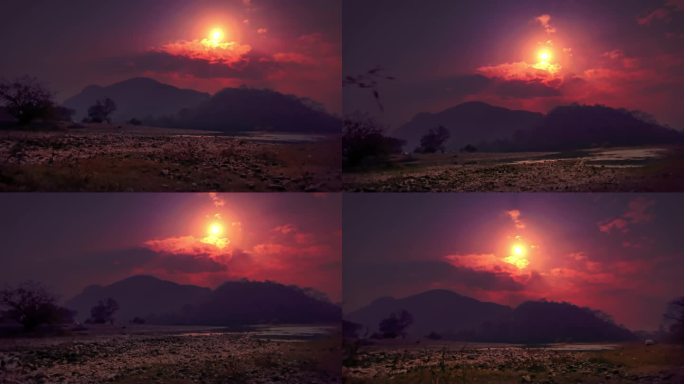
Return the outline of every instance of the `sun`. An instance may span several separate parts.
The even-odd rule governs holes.
[[[537,52],[537,58],[540,64],[541,63],[548,63],[552,60],[553,56],[552,52],[550,50],[546,49],[542,49]]]
[[[214,222],[209,225],[208,230],[208,235],[211,236],[218,236],[222,234],[224,230],[222,224],[217,222]]]
[[[529,261],[526,256],[527,256],[527,248],[525,244],[521,243],[516,243],[511,246],[511,253],[508,257],[504,258],[504,261],[515,266],[516,267],[521,270],[525,268],[529,265]]]
[[[226,35],[223,29],[217,27],[209,31],[208,37],[202,40],[202,44],[210,48],[220,48],[224,47],[227,43],[225,41]]]

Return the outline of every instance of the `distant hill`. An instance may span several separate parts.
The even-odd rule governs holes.
[[[474,145],[483,142],[509,138],[518,130],[528,129],[538,126],[544,118],[544,114],[519,110],[512,110],[487,104],[482,102],[466,102],[437,113],[419,113],[409,122],[393,132],[393,136],[407,141],[405,149],[411,151],[417,147],[421,138],[431,129],[442,125],[452,134],[446,144],[447,150],[452,151],[457,150],[469,144]]]
[[[78,311],[78,320],[84,320],[89,316],[91,308],[100,300],[112,297],[119,303],[120,309],[114,316],[118,322],[127,322],[136,317],[144,318],[150,324],[220,325],[241,325],[265,323],[306,323],[339,322],[341,318],[340,308],[305,289],[269,282],[236,281],[225,283],[214,290],[190,285],[182,285],[148,276],[134,276],[106,286],[91,286],[66,303],[67,307]]]
[[[495,318],[505,317],[512,311],[509,307],[497,304],[484,302],[446,290],[433,290],[400,299],[388,298],[381,298],[367,306],[349,314],[345,318],[353,322],[358,323],[369,329],[370,333],[376,332],[379,322],[391,313],[404,309],[413,315],[414,324],[407,329],[408,334],[414,337],[422,337],[432,332],[436,332],[440,334],[449,334],[478,327],[482,322]]]
[[[540,125],[516,132],[510,140],[489,143],[482,149],[501,150],[561,150],[597,147],[651,145],[680,143],[684,141],[684,135],[677,130],[660,125],[652,117],[636,111],[630,111],[598,105],[570,105],[558,107],[549,112]]]
[[[87,87],[80,93],[66,100],[63,105],[76,111],[75,119],[80,120],[87,115],[87,110],[99,99],[109,98],[115,101],[118,109],[112,114],[113,121],[121,123],[135,118],[140,120],[176,114],[181,109],[194,107],[210,98],[210,94],[186,89],[181,89],[170,85],[164,84],[149,78],[134,78],[107,86],[92,85]]]
[[[338,306],[326,301],[313,297],[300,288],[272,282],[260,282],[236,281],[227,282],[215,289],[207,299],[199,303],[187,306],[179,313],[153,318],[153,322],[169,324],[233,325],[246,324],[266,324],[340,322],[342,317],[341,310]]]
[[[412,314],[415,323],[406,330],[410,337],[423,337],[430,333],[434,332],[447,339],[470,341],[531,343],[556,342],[594,342],[631,340],[635,337],[630,331],[617,325],[603,313],[586,308],[581,308],[569,303],[560,303],[544,301],[531,301],[523,303],[514,309],[507,306],[480,301],[445,290],[433,290],[402,299],[382,298],[359,310],[346,315],[346,319],[369,328],[370,333],[375,332],[380,321],[392,313],[403,309]]]
[[[342,123],[340,119],[325,112],[322,107],[311,101],[269,90],[242,88],[226,88],[195,107],[182,110],[176,115],[154,121],[146,122],[155,125],[217,131],[229,133],[252,131],[313,133],[340,133],[342,129]]]
[[[113,297],[119,304],[120,308],[114,317],[121,322],[127,322],[136,317],[144,318],[154,314],[159,315],[179,311],[184,306],[190,303],[195,303],[207,299],[211,293],[211,289],[189,285],[182,285],[167,281],[161,280],[151,276],[134,276],[103,287],[98,285],[88,287],[81,293],[65,303],[67,307],[78,311],[77,319],[84,320],[90,316],[90,309],[100,300]]]

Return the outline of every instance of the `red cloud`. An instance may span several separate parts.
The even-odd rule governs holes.
[[[684,0],[667,0],[663,6],[652,11],[644,16],[637,18],[638,24],[643,25],[649,25],[656,21],[663,21],[667,23],[671,22],[671,18],[672,13],[684,10]]]
[[[525,224],[520,220],[521,212],[518,210],[510,210],[505,212],[508,215],[515,225],[516,229],[523,229],[525,228]]]
[[[543,14],[535,18],[535,19],[545,30],[547,34],[555,34],[557,30],[550,25],[551,17],[551,16],[547,14]]]
[[[621,216],[598,223],[599,231],[606,233],[610,233],[614,231],[619,231],[626,234],[630,229],[630,225],[644,223],[651,221],[654,215],[648,210],[654,203],[653,201],[643,198],[637,198],[629,202],[627,211],[622,214]]]

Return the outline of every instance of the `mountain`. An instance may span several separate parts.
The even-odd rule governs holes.
[[[323,108],[308,99],[304,99],[270,90],[254,89],[242,87],[238,88],[226,88],[193,108],[184,109],[176,115],[153,122],[153,124],[183,128],[219,131],[229,133],[252,131],[289,132],[308,133],[340,133],[342,128],[341,120],[325,112]]]
[[[469,144],[475,145],[479,143],[509,138],[517,131],[532,128],[540,125],[544,117],[541,113],[518,110],[513,110],[494,106],[481,102],[466,102],[437,113],[419,113],[411,121],[397,129],[392,135],[407,141],[406,149],[411,151],[419,145],[421,137],[431,129],[440,126],[445,127],[450,133],[450,137],[446,144],[447,151],[457,150]]]
[[[106,286],[91,286],[65,304],[67,308],[78,310],[78,320],[85,320],[90,314],[90,309],[100,300],[112,298],[118,302],[119,309],[114,316],[118,322],[127,322],[137,316],[152,324],[221,325],[238,325],[268,323],[308,323],[339,322],[341,318],[341,311],[339,307],[321,298],[309,290],[270,282],[239,281],[227,282],[213,290],[191,285],[182,285],[148,276],[134,276]]]
[[[127,322],[136,317],[144,318],[154,314],[160,315],[181,310],[183,306],[203,300],[209,297],[211,293],[211,289],[188,285],[182,285],[167,281],[161,280],[151,276],[135,276],[114,283],[107,286],[94,285],[86,288],[83,292],[65,303],[65,306],[78,311],[78,320],[85,320],[90,314],[90,309],[101,299],[114,298],[118,303],[120,308],[114,317],[121,322]]]
[[[401,299],[387,298],[381,298],[367,306],[349,314],[345,318],[353,322],[358,323],[369,329],[370,333],[377,331],[378,324],[390,314],[403,309],[412,314],[414,322],[406,331],[411,337],[422,337],[432,332],[443,334],[450,334],[465,330],[476,328],[483,322],[491,319],[504,317],[512,312],[509,307],[493,303],[483,302],[446,290],[433,290]]]
[[[209,298],[197,304],[186,306],[182,312],[154,319],[154,322],[176,324],[225,325],[286,323],[295,324],[333,322],[340,322],[342,315],[339,307],[329,302],[314,297],[301,288],[270,282],[233,281],[225,283],[214,290]]]
[[[684,134],[676,130],[658,124],[654,118],[640,112],[612,108],[600,105],[574,105],[556,107],[546,115],[541,124],[530,129],[517,131],[510,140],[491,144],[494,150],[559,150],[578,149],[601,146],[605,147],[618,146],[653,145],[680,143],[684,142]]]
[[[349,314],[344,318],[369,328],[370,333],[375,332],[381,320],[400,310],[405,310],[412,314],[414,323],[405,330],[410,337],[423,337],[434,332],[445,338],[466,341],[532,343],[563,342],[598,342],[634,340],[634,334],[623,327],[617,325],[604,313],[587,308],[581,308],[572,304],[543,301],[530,301],[522,303],[514,309],[507,306],[480,301],[445,290],[434,290],[401,299],[382,298],[359,310]]]
[[[181,109],[194,107],[210,98],[209,94],[187,89],[181,89],[170,85],[164,84],[149,78],[133,78],[104,87],[96,85],[88,86],[80,93],[66,100],[64,106],[76,110],[75,119],[79,120],[86,116],[88,108],[94,104],[98,99],[110,98],[116,103],[117,109],[112,116],[114,122],[124,122],[134,118],[139,120],[176,114]]]

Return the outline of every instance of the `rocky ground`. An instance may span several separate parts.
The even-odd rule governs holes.
[[[531,154],[471,154],[439,155],[420,157],[413,161],[396,160],[386,168],[344,173],[344,187],[346,191],[387,192],[486,192],[490,191],[505,192],[577,192],[684,191],[684,152],[679,148],[663,159],[640,166],[620,166],[596,164],[581,157],[553,159],[554,154],[541,153]],[[547,160],[526,162],[527,159],[545,159]]]
[[[172,335],[149,335],[131,334],[79,337],[0,340],[0,382],[8,384],[21,383],[117,383],[121,384],[166,383],[184,384],[199,383],[340,383],[340,338],[332,337],[322,340],[281,341],[265,339],[246,334]]]
[[[189,135],[158,132],[153,135],[106,130],[95,134],[89,131],[32,132],[22,131],[0,131],[0,191],[275,191],[339,191],[341,187],[341,152],[339,140],[329,139],[324,141],[292,143],[259,142],[245,138],[210,135]]]
[[[481,347],[444,345],[440,348],[412,346],[401,348],[394,346],[388,348],[362,347],[352,357],[346,356],[343,376],[345,383],[547,383],[684,383],[684,348],[665,345],[647,346],[634,344],[618,346],[615,350],[592,351],[572,350],[554,350],[542,348],[527,348],[515,346],[493,347]]]

